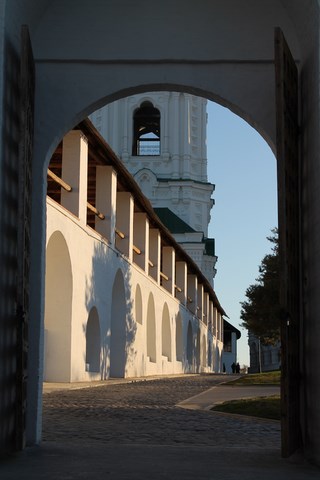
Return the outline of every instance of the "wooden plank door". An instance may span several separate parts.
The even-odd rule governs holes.
[[[277,143],[278,212],[279,230],[280,280],[280,300],[283,314],[281,320],[281,383],[282,409],[281,413],[282,423],[282,453],[286,458],[301,446],[299,393],[300,361],[299,337],[300,333],[300,179],[299,152],[298,99],[298,73],[296,65],[281,30],[278,27],[275,32],[276,105]]]
[[[25,445],[26,405],[27,389],[28,332],[29,310],[29,282],[30,248],[31,204],[32,168],[33,132],[34,109],[35,70],[31,43],[27,26],[22,26],[21,33],[20,87],[20,133],[19,156],[19,183],[18,226],[18,273],[17,296],[17,393],[16,420],[16,449],[23,449]]]

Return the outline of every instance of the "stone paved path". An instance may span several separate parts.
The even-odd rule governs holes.
[[[196,375],[186,377],[158,379],[149,381],[142,381],[75,390],[58,391],[44,394],[43,401],[43,441],[69,443],[98,442],[102,444],[124,444],[209,446],[275,448],[280,450],[280,422],[252,419],[243,417],[224,415],[210,411],[186,410],[176,406],[180,402],[220,383],[223,379],[218,375]]]

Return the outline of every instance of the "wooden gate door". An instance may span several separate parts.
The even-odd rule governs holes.
[[[283,315],[281,321],[281,367],[282,371],[281,382],[282,409],[281,413],[282,425],[282,455],[287,457],[301,446],[300,423],[299,388],[300,356],[299,350],[300,318],[300,183],[299,148],[298,103],[298,73],[296,65],[281,30],[277,28],[275,33],[276,110],[277,132],[277,163],[278,197],[279,244],[280,266],[281,275],[280,282],[280,299]]]
[[[16,421],[16,449],[22,449],[25,445],[25,436],[27,381],[28,335],[29,299],[29,280],[30,246],[31,202],[32,168],[33,130],[35,76],[33,54],[27,26],[22,26],[21,35],[20,91],[20,134],[19,157],[19,187],[18,240],[18,274],[17,297],[17,394]]]

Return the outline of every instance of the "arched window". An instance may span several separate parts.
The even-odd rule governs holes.
[[[162,316],[162,355],[167,357],[169,362],[170,360],[171,362],[171,336],[170,317],[168,307],[166,303],[165,303]]]
[[[148,101],[142,103],[140,107],[135,111],[133,119],[133,141],[132,156],[153,156],[160,155],[160,112]]]
[[[182,327],[182,321],[180,313],[177,314],[176,323],[176,360],[178,361],[182,361],[183,357],[183,346]]]
[[[189,321],[187,333],[187,358],[189,365],[192,365],[193,361],[193,333],[192,329],[191,322]]]
[[[100,330],[100,326],[98,313],[95,307],[93,307],[90,312],[87,323],[86,332],[86,360],[85,358],[86,366],[86,370],[89,372],[100,372],[100,353],[101,347]]]

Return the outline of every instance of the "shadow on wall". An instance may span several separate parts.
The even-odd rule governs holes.
[[[112,377],[126,377],[128,366],[134,363],[136,355],[135,342],[137,326],[133,316],[133,302],[131,298],[132,285],[131,280],[130,266],[125,259],[116,258],[108,246],[102,243],[95,244],[92,260],[91,276],[86,278],[86,287],[85,302],[88,315],[88,319],[83,325],[83,331],[86,338],[86,350],[84,360],[87,372],[94,374],[99,373],[102,380]],[[100,360],[99,372],[97,372],[97,354]],[[93,327],[93,318],[95,318],[95,327]],[[98,312],[93,316],[94,311]]]

